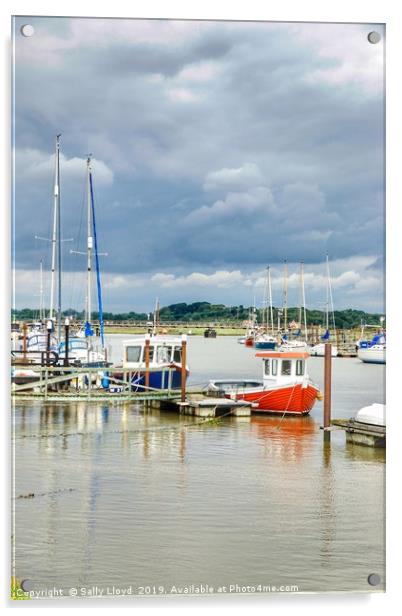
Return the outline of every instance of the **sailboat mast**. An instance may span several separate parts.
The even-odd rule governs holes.
[[[329,302],[331,307],[333,327],[334,331],[335,341],[336,339],[336,329],[335,322],[334,309],[333,300],[332,289],[330,272],[329,265],[329,259],[327,254],[327,272],[328,288]],[[327,314],[327,320],[329,323],[329,317]]]
[[[44,320],[44,316],[43,287],[43,263],[41,259],[40,262],[40,302],[39,319],[42,323]]]
[[[50,301],[49,319],[54,319],[55,299],[55,283],[56,261],[57,244],[58,214],[59,181],[58,176],[59,164],[58,166],[59,148],[60,146],[59,141],[60,135],[56,135],[55,156],[54,188],[53,195],[54,199],[53,214],[53,224],[52,237],[51,241],[52,245],[51,272]]]
[[[87,161],[87,286],[86,319],[87,323],[91,324],[91,314],[92,310],[91,303],[91,292],[92,260],[92,250],[93,246],[91,208],[91,187],[90,183],[91,165],[90,167],[91,161],[90,156],[88,156]]]
[[[301,300],[301,307],[303,319],[304,328],[305,336],[305,341],[307,344],[307,334],[308,336],[307,328],[306,305],[305,295],[304,274],[304,264],[302,261],[300,265],[301,285],[301,291],[302,295]],[[301,321],[300,319],[300,323],[301,325]]]
[[[273,336],[274,334],[274,325],[273,310],[272,295],[271,274],[270,270],[270,266],[267,267],[268,289],[268,293],[270,317],[271,332]]]
[[[62,274],[61,240],[61,218],[60,195],[60,148],[59,141],[60,135],[57,135],[56,140],[56,182],[55,191],[57,203],[57,235],[58,271],[58,297],[57,316],[58,336],[59,342],[61,338],[61,327],[62,293],[62,286],[61,282]]]
[[[288,267],[287,260],[285,260],[284,263],[284,294],[283,298],[284,320],[284,330],[286,333],[287,329],[287,311],[288,305],[287,307],[288,299]]]
[[[329,264],[328,255],[326,255],[326,273],[327,277],[326,294],[326,331],[330,330],[329,329],[329,310],[330,290],[329,269]]]
[[[301,326],[302,320],[302,316],[303,296],[303,266],[301,261],[300,266],[300,282],[299,303],[299,323]]]
[[[153,321],[154,321],[153,326],[153,331],[154,335],[157,335],[158,331],[159,321],[159,298],[157,298],[155,304],[154,314]]]

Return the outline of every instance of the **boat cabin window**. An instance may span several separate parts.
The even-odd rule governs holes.
[[[140,360],[142,347],[140,346],[130,346],[126,347],[126,361],[129,362],[139,362]]]
[[[180,363],[181,361],[181,347],[175,346],[173,352],[173,361],[176,363]]]
[[[158,346],[157,349],[157,362],[160,363],[166,363],[170,361],[171,348],[164,345],[162,346]]]
[[[69,348],[74,349],[88,350],[87,349],[87,342],[84,340],[74,340],[69,344]]]
[[[289,360],[282,360],[281,375],[286,376],[290,376],[291,374],[291,363],[293,363]]]
[[[304,375],[305,363],[303,360],[297,360],[296,363],[296,376],[300,376]]]
[[[277,375],[278,367],[278,360],[274,359],[273,358],[271,368],[272,376],[276,376]]]
[[[268,359],[269,360],[265,360],[265,375],[268,376],[270,375],[270,360]]]

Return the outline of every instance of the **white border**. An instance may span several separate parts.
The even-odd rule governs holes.
[[[396,390],[398,382],[397,342],[392,341],[400,335],[402,316],[400,275],[401,259],[398,245],[402,239],[400,216],[401,135],[401,118],[402,108],[400,82],[402,50],[402,21],[397,2],[390,0],[377,1],[367,0],[335,0],[331,3],[311,0],[283,0],[273,3],[252,0],[236,5],[232,2],[205,0],[196,4],[177,0],[140,2],[116,1],[105,4],[61,0],[55,1],[4,1],[1,5],[1,19],[3,92],[1,117],[4,139],[0,152],[3,193],[3,217],[0,242],[3,256],[1,266],[3,298],[1,320],[2,361],[0,372],[3,379],[3,418],[1,434],[3,438],[2,459],[2,476],[5,486],[2,512],[3,528],[1,550],[1,578],[2,586],[1,599],[5,607],[9,586],[9,479],[8,366],[8,337],[9,305],[7,289],[9,277],[9,233],[10,217],[8,213],[10,194],[9,172],[10,168],[9,149],[10,119],[9,86],[10,15],[56,15],[120,17],[159,17],[201,19],[261,19],[277,21],[322,21],[386,23],[387,32],[387,286],[388,361],[387,374],[388,435],[387,522],[388,549],[387,558],[387,593],[383,595],[362,596],[350,595],[333,595],[262,597],[215,598],[176,600],[146,601],[134,600],[127,602],[114,601],[108,608],[128,607],[140,613],[156,605],[168,612],[190,609],[196,613],[206,609],[216,612],[226,607],[235,612],[250,609],[257,614],[273,608],[278,612],[299,611],[337,613],[347,606],[358,612],[378,615],[378,609],[389,609],[393,600],[397,600],[401,577],[400,557],[402,508],[401,504],[399,442],[402,434],[401,413]],[[37,602],[7,603],[14,609],[62,609],[62,604],[57,601],[36,603]],[[94,609],[90,602],[74,602],[74,611]],[[98,602],[95,609],[107,606]]]

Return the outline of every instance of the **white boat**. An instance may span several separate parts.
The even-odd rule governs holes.
[[[87,339],[82,337],[77,336],[75,337],[69,338],[68,349],[68,359],[70,364],[90,366],[104,365],[106,360],[105,353],[105,349],[101,347],[100,348],[96,347],[93,343],[89,344]],[[62,360],[66,358],[66,344],[64,340],[59,344],[59,359]]]
[[[378,364],[386,364],[386,347],[385,336],[381,336],[384,342],[374,343],[373,342],[367,347],[360,347],[357,352],[357,355],[360,360],[365,363]]]
[[[311,356],[320,357],[324,357],[325,355],[325,343],[318,343],[309,349],[310,354]],[[335,345],[331,345],[331,356],[333,357],[337,357],[338,353],[338,349]]]
[[[146,366],[146,341],[149,340],[149,367],[151,371],[149,374],[149,387],[156,389],[176,389],[181,387],[182,367],[182,345],[183,339],[179,337],[160,335],[150,336],[148,334],[136,336],[123,342],[123,359],[121,367],[116,369],[117,373],[121,370],[132,372],[132,383],[138,391],[144,389],[145,381],[145,376],[144,369]],[[186,373],[189,374],[189,369],[186,362]]]
[[[308,351],[308,346],[306,342],[302,340],[288,339],[283,338],[278,350],[282,352],[303,351]]]
[[[380,426],[386,426],[386,420],[385,411],[386,407],[385,404],[373,403],[372,405],[361,408],[355,415],[355,421],[366,424]]]
[[[385,317],[380,317],[380,326],[363,324],[360,338],[356,343],[357,351],[357,355],[360,360],[365,363],[384,364],[386,363],[386,333],[383,327]],[[366,338],[365,340],[364,332],[366,328],[376,328],[377,332],[369,342]]]

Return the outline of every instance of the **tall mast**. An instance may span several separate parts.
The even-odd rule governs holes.
[[[330,291],[329,268],[329,265],[328,254],[326,256],[326,273],[327,277],[326,294],[326,331],[330,330],[329,329],[329,311]]]
[[[56,264],[57,242],[58,219],[59,207],[59,161],[60,135],[56,135],[55,156],[54,188],[53,194],[54,198],[53,223],[53,228],[51,241],[52,245],[51,272],[50,304],[49,318],[54,319],[55,303],[55,278]]]
[[[103,254],[107,255],[107,253],[99,253],[98,247],[97,236],[95,212],[94,192],[93,190],[92,173],[90,165],[90,160],[88,159],[89,194],[90,210],[92,214],[92,218],[89,216],[92,220],[93,237],[92,238],[90,224],[89,226],[88,245],[91,250],[94,249],[96,269],[97,295],[98,297],[98,314],[100,333],[102,348],[105,349],[104,331],[103,308],[101,282],[99,256]],[[88,292],[90,299],[91,293],[90,284],[89,282]],[[91,308],[89,303],[89,313]]]
[[[288,269],[287,260],[285,260],[284,263],[284,290],[283,288],[284,293],[283,298],[284,320],[284,330],[286,333],[287,329],[287,313],[288,291]]]
[[[301,290],[301,308],[303,319],[304,328],[305,336],[305,342],[307,342],[307,328],[306,305],[305,295],[304,274],[304,264],[302,261],[300,264]],[[300,325],[301,323],[301,318],[300,320]]]
[[[271,275],[270,270],[270,266],[267,267],[268,290],[269,309],[271,330],[272,336],[274,333],[274,326],[273,311],[272,294]]]
[[[91,198],[91,186],[90,182],[91,168],[91,159],[89,154],[87,161],[87,286],[86,319],[87,323],[91,324],[91,314],[92,310],[91,305],[91,279],[93,239],[92,234]]]
[[[299,323],[301,327],[302,319],[302,315],[303,295],[303,266],[301,261],[300,264],[300,280],[299,301]]]
[[[329,302],[331,306],[333,327],[335,339],[336,341],[336,329],[335,322],[334,309],[333,300],[332,289],[330,272],[329,265],[329,259],[328,254],[326,258],[327,270],[327,279]],[[327,312],[327,322],[329,322],[329,317]],[[328,325],[327,328],[328,330]]]
[[[154,313],[153,322],[154,320],[153,327],[153,332],[155,336],[158,332],[159,320],[159,311],[160,307],[159,302],[159,298],[156,298]]]
[[[62,272],[61,247],[61,218],[60,195],[60,155],[59,157],[60,150],[59,141],[60,135],[57,135],[56,140],[56,172],[55,195],[57,192],[57,236],[58,234],[57,242],[58,264],[58,297],[57,314],[58,336],[59,342],[61,338],[61,328],[62,292],[61,278]]]
[[[44,312],[43,291],[43,263],[41,258],[40,263],[40,304],[39,319],[42,323],[44,320]]]

